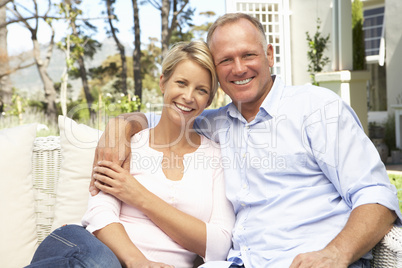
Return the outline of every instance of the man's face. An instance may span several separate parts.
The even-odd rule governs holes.
[[[258,112],[259,107],[272,86],[273,82],[270,73],[269,67],[272,67],[274,62],[273,57],[273,48],[269,44],[266,53],[261,42],[261,36],[257,28],[247,20],[241,18],[241,20],[218,27],[213,34],[210,42],[210,46],[217,72],[220,85],[226,94],[228,94],[241,113],[245,109],[256,111],[254,115]]]

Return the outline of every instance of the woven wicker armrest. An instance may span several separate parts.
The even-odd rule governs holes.
[[[371,262],[372,267],[377,268],[402,268],[402,228],[394,226],[388,234],[376,245],[372,251],[373,257],[372,264]]]
[[[61,160],[60,143],[60,137],[56,136],[50,136],[48,137],[39,137],[35,139],[33,151],[32,168],[32,176],[35,200],[35,209],[37,220],[38,244],[49,234],[53,222],[54,212],[54,206],[56,198],[56,187],[58,180],[60,169]]]

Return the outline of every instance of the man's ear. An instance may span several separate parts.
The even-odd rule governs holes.
[[[274,50],[272,44],[268,44],[267,47],[267,57],[269,64],[270,67],[273,67],[274,63]]]

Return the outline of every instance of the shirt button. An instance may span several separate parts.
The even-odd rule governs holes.
[[[244,207],[246,206],[245,203],[241,203],[241,206]]]
[[[247,189],[247,184],[243,184],[242,188],[245,189]]]
[[[242,251],[247,251],[249,249],[245,246],[243,246],[242,249]]]
[[[244,230],[244,227],[241,225],[239,225],[238,228],[240,230]]]
[[[242,157],[245,158],[246,157],[246,153],[244,153]]]

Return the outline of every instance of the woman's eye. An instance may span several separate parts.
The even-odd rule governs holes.
[[[202,93],[209,94],[209,91],[206,89],[200,88],[202,89],[199,89]]]
[[[185,82],[183,81],[177,81],[176,83],[180,86],[185,86]]]

